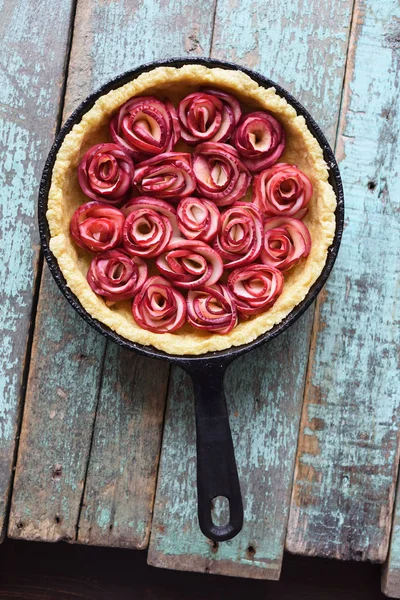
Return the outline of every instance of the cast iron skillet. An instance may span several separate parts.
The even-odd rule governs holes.
[[[179,58],[149,63],[120,75],[89,96],[72,114],[61,129],[51,149],[44,168],[39,191],[39,225],[42,248],[52,274],[64,295],[80,316],[98,331],[119,345],[152,358],[164,359],[183,368],[191,377],[194,386],[197,441],[197,467],[198,517],[201,530],[205,536],[215,541],[229,540],[239,533],[243,524],[243,507],[224,393],[224,374],[229,364],[239,356],[278,336],[300,317],[315,299],[326,281],[336,259],[342,235],[344,214],[344,198],[339,170],[333,153],[321,129],[301,104],[283,88],[258,73],[232,63],[206,58]],[[125,339],[91,316],[68,287],[56,260],[49,248],[50,237],[46,214],[52,171],[57,153],[66,135],[91,107],[100,96],[128,82],[143,73],[160,66],[180,67],[186,64],[199,64],[211,67],[240,70],[247,74],[263,87],[274,87],[278,95],[284,97],[306,120],[308,127],[320,144],[330,171],[329,180],[336,194],[337,200],[335,237],[322,272],[302,302],[296,306],[285,319],[252,342],[222,351],[212,352],[198,356],[181,356],[171,355],[151,347],[138,344]],[[211,501],[218,496],[226,497],[229,502],[229,522],[221,527],[212,522]]]

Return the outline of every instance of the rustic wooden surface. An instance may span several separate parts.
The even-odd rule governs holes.
[[[167,383],[169,372],[168,364],[140,358],[108,344],[96,418],[82,510],[80,515],[77,542],[143,548],[147,546],[150,528]],[[195,51],[209,43],[203,32],[210,29],[213,14],[204,11],[201,7],[179,2],[167,6],[156,2],[86,2],[78,2],[71,58],[71,66],[67,94],[68,104],[74,107],[81,98],[116,74],[116,64],[119,73],[152,59]],[[154,44],[154,39],[162,30],[163,39]],[[175,34],[179,23],[180,36]],[[198,46],[193,46],[195,38]],[[157,378],[152,377],[156,370]]]
[[[75,2],[64,2],[53,12],[40,0],[33,4],[10,0],[0,23],[5,57],[0,94],[0,147],[7,153],[1,178],[5,203],[2,231],[14,241],[3,250],[3,327],[0,396],[0,527],[3,521],[11,477],[20,403],[26,384],[25,356],[30,330],[38,253],[34,213],[39,175],[64,103],[64,119],[90,91],[120,72],[159,57],[210,55],[254,67],[292,91],[315,116],[338,153],[346,192],[346,229],[338,263],[317,305],[312,336],[312,309],[283,337],[233,364],[225,380],[234,440],[245,503],[245,528],[235,540],[218,545],[208,542],[198,530],[196,508],[193,399],[189,378],[178,368],[172,372],[149,556],[150,564],[161,567],[271,579],[279,578],[289,509],[287,548],[294,553],[383,562],[387,553],[398,460],[400,401],[396,356],[399,333],[395,301],[399,259],[399,143],[399,7],[394,0],[330,0],[252,2],[209,0],[205,3],[153,0],[77,0],[70,58],[68,50],[70,16]],[[106,343],[69,308],[46,269],[41,283],[8,534],[18,538],[138,548],[146,548],[150,527],[168,374],[168,366],[134,356]],[[384,593],[400,598],[400,507],[396,509],[390,552],[383,581]],[[70,59],[65,100],[62,96],[65,64]],[[300,434],[291,502],[290,498],[299,422]]]
[[[302,403],[312,317],[311,309],[291,330],[267,346],[236,361],[227,374],[226,384],[236,456],[244,501],[245,523],[242,531],[235,539],[219,545],[211,544],[199,531],[196,513],[195,456],[192,392],[188,378],[174,369],[166,417],[162,455],[149,553],[149,563],[155,566],[278,580],[281,569],[299,422]],[[332,106],[339,107],[344,71],[352,3],[310,2],[307,11],[302,10],[303,3],[296,1],[261,4],[236,3],[234,11],[228,0],[218,0],[216,11],[211,55],[236,61],[260,70],[288,88],[308,106],[333,142],[339,110],[332,110]],[[285,44],[294,48],[287,53],[281,51]],[[320,14],[324,14],[324,28],[320,26]],[[310,79],[310,70],[316,75]]]
[[[291,386],[302,386],[299,354],[294,352],[286,336],[270,344],[268,353],[260,349],[237,361],[227,371],[225,388],[229,406],[232,433],[244,501],[245,523],[242,532],[233,540],[221,544],[211,543],[199,531],[197,514],[195,436],[193,394],[189,377],[180,369],[173,370],[164,430],[163,449],[149,551],[149,564],[169,568],[257,578],[277,579],[280,573],[297,433],[301,402],[295,405],[296,398],[280,387],[280,371],[269,372],[268,379],[259,377],[260,365],[266,365],[271,360],[286,360],[289,355],[293,366]],[[304,319],[294,325],[294,331],[301,337],[304,325]]]
[[[109,344],[106,351],[101,388],[82,509],[79,522],[78,541],[89,544],[124,547],[145,548],[148,543],[163,420],[168,374],[168,364],[133,355],[129,352],[121,350],[113,344]]]
[[[164,363],[157,363],[157,377],[152,380],[153,362],[108,346],[103,338],[86,326],[61,295],[46,267],[40,295],[27,394],[9,526],[9,535],[17,538],[53,541],[61,539],[101,545],[116,545],[142,548],[147,545],[157,469],[168,369]],[[82,0],[77,3],[63,120],[87,94],[118,73],[155,58],[195,52],[211,43],[212,3],[207,12],[199,5],[176,2],[172,8],[163,8],[160,2],[102,2]],[[175,35],[178,20],[182,23],[180,36]],[[55,355],[57,359],[50,362],[48,357]],[[202,31],[209,31],[205,40]],[[158,33],[159,41],[153,44]]]
[[[35,1],[35,11],[25,0],[13,0],[1,6],[0,35],[2,42],[2,53],[0,79],[0,154],[2,158],[2,168],[0,172],[1,202],[0,236],[2,240],[0,258],[1,271],[0,314],[0,326],[2,333],[0,341],[0,539],[4,535],[5,516],[12,477],[15,438],[18,433],[20,409],[23,400],[26,372],[27,345],[31,327],[31,313],[35,303],[34,295],[39,253],[39,246],[36,219],[36,202],[38,182],[43,163],[56,129],[70,26],[71,0],[64,0],[56,14],[49,14],[48,3],[43,0]],[[57,45],[54,34],[57,29]]]
[[[102,359],[105,341],[83,322],[66,302],[46,270],[42,281],[25,406],[14,485],[8,535],[25,539],[54,541],[75,539],[90,447],[92,430],[97,401]]]
[[[399,226],[400,195],[399,176],[399,74],[399,30],[400,8],[397,1],[357,0],[354,11],[353,26],[337,148],[346,197],[346,226],[337,263],[318,306],[310,353],[308,377],[301,426],[287,541],[287,548],[292,552],[346,559],[384,562],[388,547],[399,450],[400,394],[398,352],[400,338],[398,308],[400,261]]]

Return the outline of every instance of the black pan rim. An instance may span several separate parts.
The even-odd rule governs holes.
[[[58,286],[68,301],[82,318],[104,336],[125,349],[133,350],[148,357],[173,361],[192,368],[200,362],[203,366],[205,361],[218,359],[222,363],[228,363],[237,357],[275,338],[292,325],[311,305],[323,287],[334,265],[338,252],[343,232],[344,222],[344,192],[338,165],[333,152],[324,134],[314,119],[299,101],[278,84],[257,72],[231,62],[208,58],[185,58],[180,57],[150,62],[123,73],[109,81],[87,97],[74,111],[61,128],[50,150],[44,167],[39,189],[38,215],[40,239],[43,252],[51,272]],[[93,105],[100,96],[123,85],[143,73],[158,67],[180,67],[189,64],[199,64],[213,68],[240,70],[264,87],[274,87],[277,94],[283,97],[295,108],[297,113],[304,116],[308,127],[319,143],[329,168],[329,180],[336,194],[337,204],[335,213],[336,223],[334,240],[328,251],[326,262],[321,273],[304,298],[285,318],[271,329],[250,342],[239,346],[233,346],[225,350],[209,352],[201,355],[181,355],[169,354],[153,347],[140,344],[124,338],[90,315],[83,307],[78,299],[68,287],[57,261],[49,246],[50,235],[46,216],[48,197],[51,181],[52,170],[59,150],[66,136],[72,128]]]

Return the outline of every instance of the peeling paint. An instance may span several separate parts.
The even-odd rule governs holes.
[[[2,13],[0,33],[3,44],[0,77],[0,153],[2,157],[2,169],[0,173],[1,200],[0,205],[0,237],[2,241],[0,253],[0,280],[1,298],[0,326],[2,333],[0,348],[0,529],[2,535],[4,514],[12,472],[15,440],[27,341],[30,325],[34,283],[37,267],[39,246],[36,219],[36,202],[39,178],[47,151],[51,143],[57,117],[64,63],[71,6],[71,1],[63,2],[56,14],[49,14],[48,3],[38,0],[33,6],[21,0],[13,0]]]
[[[77,313],[71,311],[49,273],[46,269],[43,276],[38,307],[30,370],[14,485],[9,528],[9,536],[18,538],[54,541],[67,538],[74,541],[87,464],[100,379],[102,359],[106,341],[84,323]],[[62,465],[62,477],[50,478],[42,465],[47,463],[52,473],[55,465]],[[77,353],[84,353],[88,360],[78,361],[73,358]],[[17,514],[26,525],[22,528],[18,528]],[[59,515],[60,523],[53,524],[53,515]],[[62,336],[55,335],[54,330],[62,332]]]
[[[400,393],[398,371],[399,318],[398,305],[400,251],[397,213],[400,207],[399,150],[399,56],[397,50],[387,45],[387,32],[391,31],[394,15],[400,16],[398,2],[373,0],[366,3],[357,0],[355,10],[339,136],[342,162],[340,166],[345,190],[347,226],[334,271],[326,286],[327,298],[320,303],[310,361],[309,383],[305,399],[287,542],[290,551],[303,554],[383,562],[388,549],[393,494],[397,470],[399,446]],[[309,449],[311,431],[318,439],[318,454]],[[301,468],[305,463],[320,475],[317,480]],[[323,431],[315,431],[316,418],[326,423]]]
[[[168,364],[145,359],[111,344],[107,348],[103,378],[97,411],[82,510],[79,523],[78,542],[89,544],[136,548],[147,547],[151,521],[157,464],[161,439],[168,374]],[[158,376],[154,378],[155,368]],[[129,400],[123,402],[125,395]]]
[[[226,394],[229,402],[232,432],[244,500],[245,524],[242,531],[235,539],[220,544],[216,553],[199,531],[196,514],[195,459],[193,400],[188,378],[178,371],[174,371],[170,390],[149,554],[149,564],[163,567],[271,579],[279,578],[282,559],[298,430],[309,344],[312,316],[311,311],[290,330],[265,348],[235,362],[226,378]],[[285,86],[304,102],[333,141],[335,137],[343,78],[352,2],[316,2],[246,2],[218,0],[211,55],[255,68]],[[257,549],[255,559],[249,559],[248,548],[255,545]],[[315,423],[322,423],[317,414]]]

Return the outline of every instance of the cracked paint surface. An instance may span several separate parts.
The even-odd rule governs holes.
[[[3,7],[0,28],[3,50],[1,58],[0,91],[0,151],[3,167],[0,173],[1,202],[0,237],[2,241],[0,253],[1,304],[0,327],[3,333],[0,342],[0,529],[2,529],[10,482],[25,360],[39,248],[36,218],[37,194],[41,170],[55,130],[68,34],[71,2],[63,2],[56,14],[49,13],[47,3],[41,0],[35,3],[35,10],[26,2],[16,0]]]
[[[342,244],[334,271],[326,286],[326,299],[321,304],[312,346],[309,378],[304,407],[288,535],[288,548],[294,552],[347,559],[384,561],[387,552],[398,459],[400,404],[399,369],[399,325],[398,302],[400,287],[400,255],[398,214],[400,209],[399,150],[399,56],[397,43],[393,43],[393,30],[398,29],[399,8],[397,2],[357,2],[354,17],[354,36],[350,50],[348,78],[339,138],[343,159],[340,166],[345,189],[346,225]],[[316,418],[325,425],[320,432],[312,425]]]
[[[61,295],[45,267],[36,320],[37,341],[32,358],[10,521],[10,533],[14,537],[52,541],[66,539],[86,543],[142,548],[147,545],[150,525],[161,439],[161,428],[168,376],[167,364],[157,364],[157,379],[152,382],[153,362],[106,345],[104,338],[85,325]],[[213,14],[211,1],[209,13],[195,3],[155,1],[143,3],[128,1],[78,1],[77,6],[64,109],[64,120],[84,97],[103,83],[119,73],[155,58],[183,54],[187,38],[208,51],[207,41]],[[52,479],[54,465],[62,465],[62,476]]]
[[[307,361],[312,317],[311,309],[291,330],[264,348],[234,363],[226,378],[226,392],[231,418],[232,432],[244,500],[245,522],[243,530],[235,539],[219,544],[217,548],[209,544],[199,530],[196,514],[195,461],[193,402],[189,378],[174,370],[170,390],[149,554],[149,564],[163,567],[269,579],[279,579],[282,560]],[[318,3],[290,2],[248,3],[236,1],[218,0],[211,55],[254,68],[283,84],[304,102],[333,141],[335,136],[344,70],[352,2]],[[319,77],[310,78],[311,68]]]

